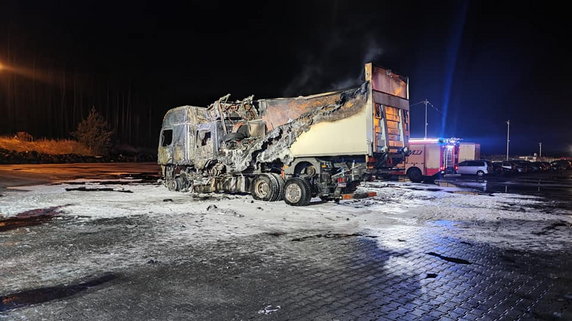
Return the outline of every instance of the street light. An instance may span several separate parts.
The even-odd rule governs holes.
[[[539,142],[539,158],[542,158],[542,142]]]
[[[419,104],[424,104],[425,106],[425,123],[424,134],[424,138],[427,139],[428,129],[428,109],[427,107],[428,105],[435,109],[436,111],[440,112],[433,104],[429,102],[427,98],[424,100],[413,104],[409,106],[412,107]]]
[[[508,162],[509,158],[509,152],[510,134],[510,120],[508,120],[506,121],[507,127],[507,134],[506,151],[506,159]]]

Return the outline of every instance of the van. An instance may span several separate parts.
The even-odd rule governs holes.
[[[459,162],[457,172],[459,174],[476,175],[480,177],[493,173],[493,166],[491,162],[483,160],[469,160],[467,161]]]

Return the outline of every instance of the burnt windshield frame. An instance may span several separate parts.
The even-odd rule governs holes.
[[[166,147],[171,145],[173,141],[173,130],[171,129],[164,129],[161,134],[161,145],[162,147]]]

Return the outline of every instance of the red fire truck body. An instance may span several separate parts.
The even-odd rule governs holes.
[[[405,162],[405,173],[410,180],[414,182],[420,182],[429,178],[434,178],[442,174],[451,173],[455,173],[459,160],[459,139],[453,138],[446,139],[440,138],[441,139],[429,138],[422,139],[410,138],[409,143],[410,153]]]

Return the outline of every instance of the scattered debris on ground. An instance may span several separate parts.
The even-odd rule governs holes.
[[[281,309],[281,306],[276,306],[268,305],[262,309],[258,311],[258,314],[262,314],[267,315],[275,312]]]
[[[109,192],[116,192],[129,193],[133,193],[133,191],[129,190],[122,189],[106,188],[93,188],[83,187],[79,187],[77,188],[65,188],[66,191],[76,191],[95,192],[102,192],[100,191]]]
[[[472,263],[466,260],[462,259],[444,256],[440,254],[433,252],[429,252],[425,254],[427,254],[433,256],[435,256],[446,261],[459,264],[472,264]]]

